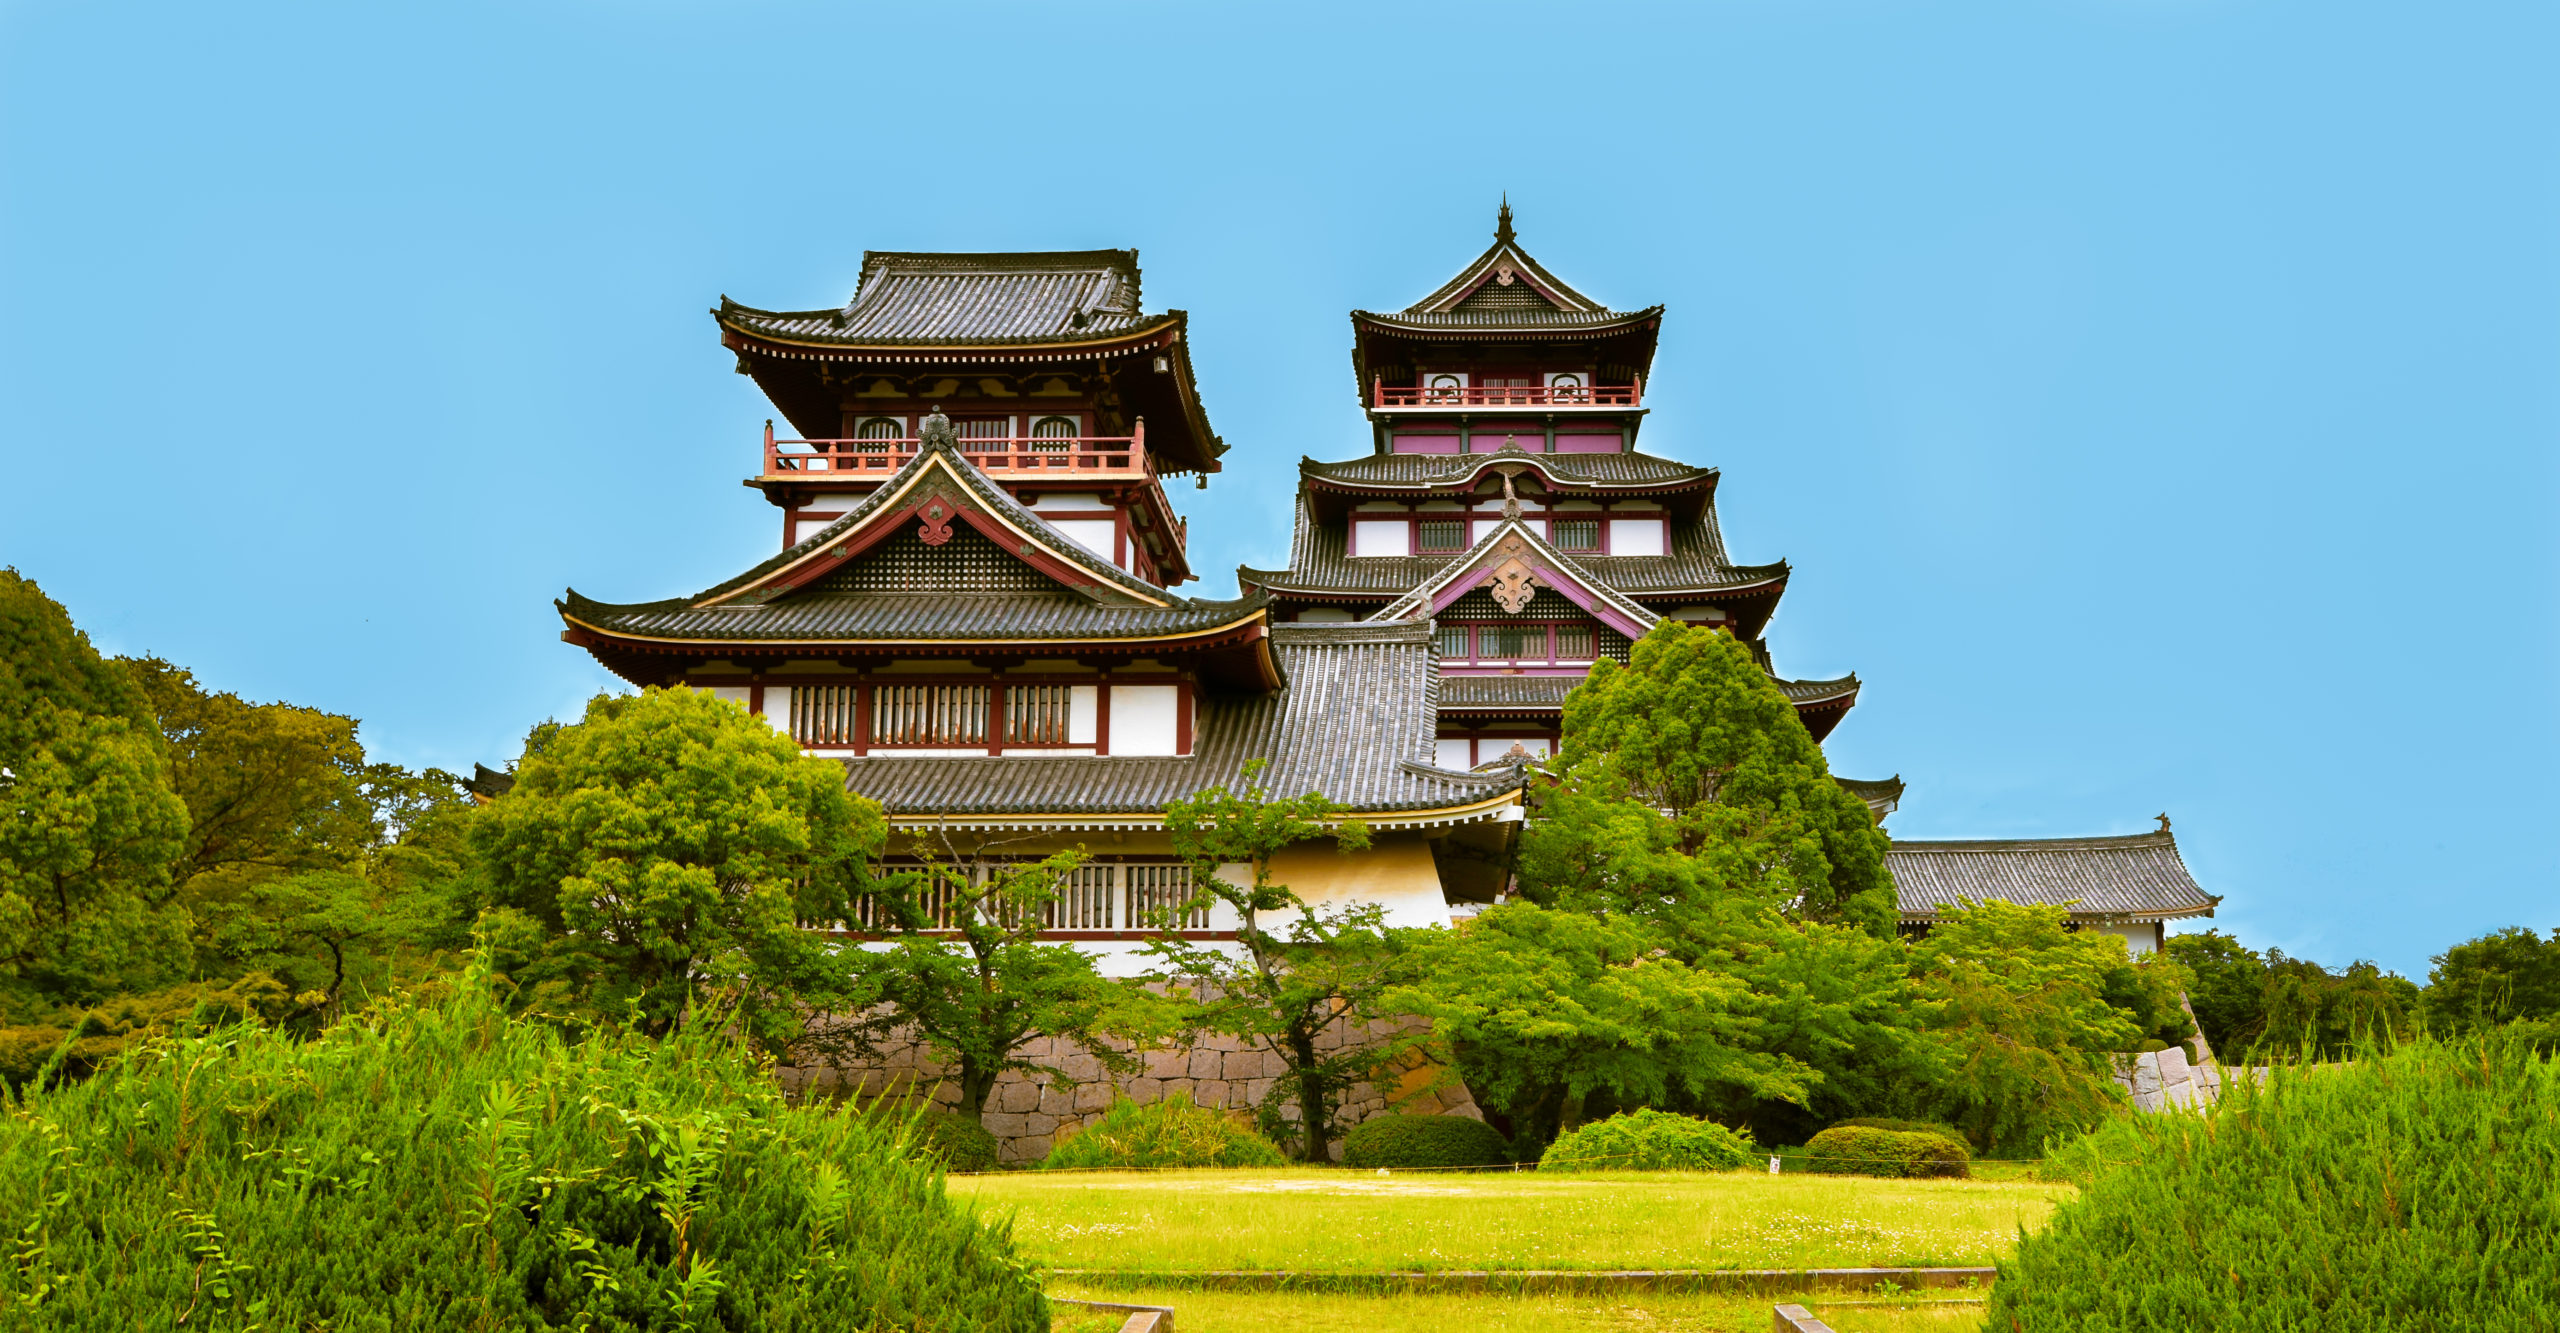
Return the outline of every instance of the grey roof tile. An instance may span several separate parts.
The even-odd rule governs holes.
[[[1245,762],[1260,757],[1271,762],[1258,781],[1277,796],[1317,791],[1356,811],[1375,814],[1440,809],[1484,800],[1519,784],[1516,772],[1460,773],[1431,766],[1438,676],[1428,621],[1393,625],[1274,625],[1273,646],[1290,684],[1263,695],[1205,694],[1200,701],[1193,757],[1111,757],[919,759],[869,757],[846,760],[850,789],[881,801],[893,814],[954,816],[1149,814],[1212,785],[1239,786]]]
[[[1334,463],[1302,458],[1301,473],[1307,477],[1351,485],[1387,487],[1444,487],[1465,483],[1496,464],[1525,465],[1556,484],[1637,486],[1712,481],[1717,471],[1641,453],[1554,454],[1505,451],[1491,454],[1381,454]]]
[[[853,300],[841,309],[792,312],[763,311],[724,300],[716,314],[738,329],[793,342],[875,346],[1098,341],[1177,320],[1178,316],[1140,314],[1140,278],[1135,250],[982,254],[866,252],[860,284]]]
[[[1349,557],[1345,549],[1345,528],[1313,522],[1303,492],[1298,503],[1290,567],[1276,570],[1239,567],[1240,582],[1281,592],[1332,594],[1379,594],[1386,599],[1399,597],[1445,567],[1450,558],[1440,555],[1404,557]],[[1750,590],[1783,583],[1789,572],[1785,562],[1740,567],[1727,562],[1713,506],[1709,504],[1696,522],[1673,527],[1671,552],[1663,556],[1573,556],[1578,564],[1623,593],[1639,596],[1697,592],[1708,595]]]
[[[564,609],[579,622],[620,634],[669,639],[810,641],[879,639],[968,640],[1084,638],[1098,640],[1200,632],[1244,619],[1266,604],[1262,597],[1220,602],[1188,601],[1170,608],[1099,604],[1076,593],[937,593],[833,592],[815,588],[760,605],[699,608],[687,599],[632,605],[601,604],[571,592]]]
[[[1583,676],[1502,676],[1444,675],[1441,688],[1442,707],[1447,710],[1560,708],[1566,696],[1583,681]],[[1805,681],[1772,678],[1791,702],[1801,707],[1854,700],[1861,686],[1855,674],[1833,680]]]
[[[2173,835],[2165,831],[2118,837],[1944,841],[1893,841],[1886,859],[1905,918],[1925,918],[1960,899],[2068,907],[2074,915],[2166,918],[2211,914],[2215,900],[2195,883],[2177,850]]]

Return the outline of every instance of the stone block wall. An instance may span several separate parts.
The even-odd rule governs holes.
[[[1000,1161],[1023,1165],[1041,1160],[1063,1135],[1101,1118],[1118,1092],[1143,1105],[1185,1091],[1200,1105],[1238,1110],[1250,1116],[1286,1068],[1277,1055],[1228,1037],[1209,1037],[1194,1046],[1144,1051],[1139,1072],[1115,1077],[1087,1050],[1064,1038],[1036,1038],[1021,1054],[1065,1076],[1066,1086],[1053,1086],[1036,1075],[1008,1071],[988,1098],[981,1121],[998,1141]],[[919,1047],[909,1045],[877,1063],[783,1068],[779,1073],[785,1087],[797,1093],[836,1095],[849,1092],[864,1099],[929,1095],[946,1111],[957,1105],[957,1090]],[[1390,1109],[1410,1114],[1452,1114],[1483,1118],[1462,1083],[1428,1090],[1440,1071],[1411,1053],[1381,1082],[1357,1084],[1346,1093],[1336,1124],[1332,1155],[1339,1160],[1342,1129]],[[1325,1046],[1338,1049],[1343,1033],[1334,1031]]]

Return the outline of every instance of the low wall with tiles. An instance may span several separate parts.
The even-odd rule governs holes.
[[[1062,1072],[1067,1086],[1051,1086],[1032,1075],[1010,1071],[1002,1076],[983,1109],[982,1122],[998,1141],[1001,1162],[1024,1165],[1044,1158],[1063,1132],[1101,1119],[1117,1092],[1143,1105],[1185,1091],[1200,1105],[1238,1110],[1250,1116],[1285,1070],[1278,1056],[1227,1037],[1210,1037],[1191,1047],[1147,1051],[1139,1072],[1113,1077],[1087,1049],[1063,1038],[1037,1038],[1022,1050],[1023,1056]],[[937,1105],[949,1110],[957,1104],[957,1091],[919,1047],[909,1046],[878,1063],[786,1068],[778,1071],[786,1089],[825,1096],[851,1091],[863,1098],[915,1095],[930,1090]],[[1440,1070],[1411,1052],[1383,1080],[1351,1087],[1337,1116],[1332,1155],[1339,1160],[1342,1130],[1390,1109],[1409,1114],[1453,1114],[1482,1119],[1481,1113],[1461,1083],[1430,1089]],[[1343,1034],[1338,1024],[1320,1046],[1339,1050]]]

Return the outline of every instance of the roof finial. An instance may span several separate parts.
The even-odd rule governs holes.
[[[1503,194],[1498,216],[1496,239],[1498,244],[1510,244],[1515,240],[1515,234],[1512,223],[1512,213],[1507,203],[1507,189]]]
[[[2158,831],[2165,834],[2171,831],[2171,822],[2169,816],[2164,812],[2156,816],[2160,826]]]

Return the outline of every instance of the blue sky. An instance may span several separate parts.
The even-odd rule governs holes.
[[[1188,308],[1207,406],[1234,453],[1210,491],[1182,490],[1208,595],[1230,594],[1235,564],[1281,559],[1296,459],[1360,452],[1344,311],[1411,302],[1482,249],[1506,189],[1527,247],[1581,289],[1620,307],[1668,304],[1646,447],[1723,468],[1722,515],[1737,557],[1796,566],[1771,642],[1788,675],[1861,674],[1868,692],[1828,745],[1837,770],[1912,784],[1893,829],[1908,838],[2137,832],[2165,809],[2225,928],[2332,964],[2364,956],[2418,976],[2445,944],[2508,923],[2560,927],[2560,851],[2550,836],[2560,533],[2560,11],[2543,5],[1698,3],[1671,7],[516,3],[494,5],[0,4],[0,559],[41,581],[109,651],[167,655],[217,687],[355,714],[377,756],[453,768],[506,758],[527,727],[610,682],[555,634],[561,588],[627,601],[697,590],[770,551],[775,513],[743,487],[767,407],[715,343],[715,299],[797,309],[843,301],[866,249],[1140,248],[1149,309]]]

